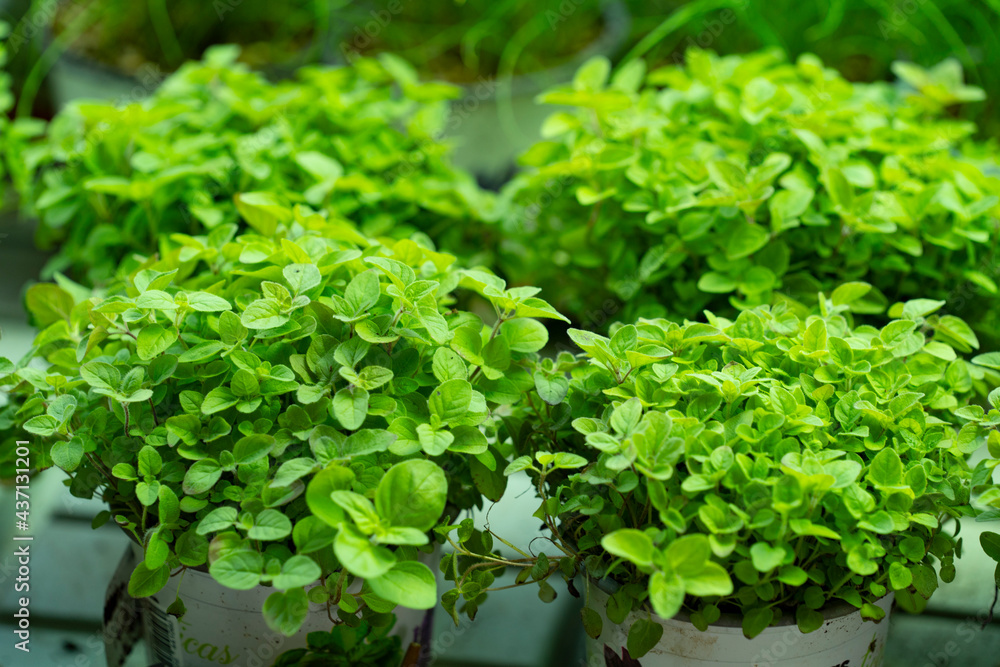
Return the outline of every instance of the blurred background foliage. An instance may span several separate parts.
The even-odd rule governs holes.
[[[0,17],[14,26],[11,70],[29,95],[42,89],[37,114],[50,114],[41,79],[63,45],[75,56],[92,60],[113,71],[133,75],[148,63],[168,73],[186,60],[200,58],[208,46],[220,43],[240,43],[244,62],[279,77],[294,65],[318,61],[334,63],[389,50],[411,61],[425,78],[438,78],[462,84],[573,69],[596,51],[620,61],[644,54],[652,66],[681,61],[687,47],[698,46],[724,54],[749,52],[764,47],[781,47],[792,58],[811,51],[852,81],[892,80],[891,62],[904,59],[929,68],[948,57],[958,58],[966,72],[967,83],[984,88],[987,100],[964,106],[961,113],[977,121],[983,134],[996,136],[1000,129],[995,100],[1000,96],[1000,0],[694,0],[552,0],[540,3],[520,0],[353,0],[6,0],[0,3]]]

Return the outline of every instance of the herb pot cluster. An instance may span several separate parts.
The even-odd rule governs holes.
[[[803,319],[784,305],[745,310],[734,321],[709,315],[704,323],[648,320],[617,327],[610,338],[577,329],[569,332],[583,353],[536,361],[535,388],[507,423],[519,453],[504,473],[529,472],[542,501],[535,516],[551,529],[548,546],[536,558],[507,561],[477,534],[460,530],[452,541],[460,557],[447,560],[457,582],[453,594],[476,598],[481,572],[510,565],[521,567],[518,582],[538,582],[543,600],[554,596],[549,579],[556,575],[614,582],[606,617],[621,624],[632,609],[649,608],[663,619],[684,612],[702,630],[726,613],[739,615],[745,636],[752,638],[787,614],[806,633],[823,625],[822,609],[842,600],[877,622],[886,613],[875,603],[891,591],[904,610],[920,612],[941,581],[952,581],[963,546],[957,519],[997,517],[1000,491],[991,479],[1000,457],[1000,389],[989,392],[989,412],[974,400],[989,373],[1000,365],[1000,354],[988,353],[964,360],[949,342],[950,317],[934,314],[944,303],[923,299],[906,302],[899,317],[879,328],[854,324],[850,306],[863,301],[872,286],[852,282],[819,299],[819,311]],[[664,630],[654,622],[640,619],[629,631],[629,653],[636,659],[651,650]],[[600,636],[602,616],[588,606],[582,615],[588,634]],[[987,555],[1000,560],[1000,535],[987,532],[980,538]],[[989,454],[971,467],[968,457],[986,445]]]
[[[552,601],[554,577],[598,582],[614,590],[603,614],[585,606],[583,624],[593,637],[639,608],[667,619],[684,612],[699,629],[736,613],[748,638],[789,616],[804,633],[819,628],[828,605],[843,601],[877,622],[889,592],[907,610],[920,611],[940,582],[953,580],[963,545],[958,520],[1000,517],[1000,491],[992,480],[1000,455],[1000,353],[993,352],[997,287],[992,271],[1000,188],[993,149],[970,141],[974,127],[945,113],[955,104],[980,98],[952,61],[929,70],[899,65],[900,84],[850,84],[808,55],[791,64],[772,52],[725,58],[691,49],[684,65],[647,72],[639,59],[618,68],[598,58],[540,101],[578,108],[556,113],[498,201],[450,163],[447,145],[437,141],[454,87],[421,81],[412,67],[393,55],[301,70],[295,80],[271,83],[237,62],[237,50],[223,47],[182,68],[142,103],[75,103],[48,125],[19,120],[3,136],[6,162],[25,209],[39,217],[38,243],[58,250],[41,282],[24,299],[38,334],[23,360],[0,359],[0,383],[11,399],[0,412],[4,461],[17,433],[32,433],[37,465],[65,470],[70,494],[108,504],[96,523],[115,521],[144,551],[127,587],[134,598],[154,595],[188,567],[204,570],[229,589],[273,588],[261,610],[273,630],[295,635],[314,605],[325,605],[334,628],[281,657],[278,664],[398,665],[405,647],[390,634],[395,606],[474,614],[507,568]],[[500,500],[515,473],[528,474],[535,487],[548,541],[543,553],[504,554],[511,543],[476,524],[466,511]],[[569,322],[549,300],[595,330],[570,329],[575,348],[551,350],[544,320]],[[640,658],[659,641],[660,626],[647,618],[630,628],[629,653]],[[611,297],[620,322],[606,330],[589,315]],[[447,543],[439,570],[454,585],[440,596],[429,560]],[[1000,562],[1000,536],[986,532],[978,547]]]

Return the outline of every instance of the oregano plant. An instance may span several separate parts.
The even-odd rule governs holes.
[[[458,267],[455,258],[408,239],[379,243],[302,205],[281,214],[289,223],[268,237],[225,222],[203,235],[175,234],[161,244],[161,255],[143,259],[111,289],[94,291],[63,277],[30,287],[27,301],[41,329],[29,354],[16,363],[0,358],[0,381],[14,397],[0,418],[14,424],[12,433],[30,433],[35,466],[64,469],[70,493],[79,498],[100,497],[109,507],[94,523],[115,522],[143,549],[144,557],[130,577],[128,593],[139,598],[157,593],[179,569],[202,568],[223,586],[242,590],[268,584],[275,589],[262,608],[270,627],[289,636],[299,630],[311,603],[326,604],[340,622],[384,627],[395,605],[427,610],[437,603],[435,576],[427,564],[437,524],[504,493],[506,457],[496,448],[496,408],[516,402],[532,385],[529,364],[548,340],[539,318],[562,318],[530,288],[509,289],[494,275]],[[456,289],[473,289],[495,307],[493,322],[453,307]],[[183,599],[171,609],[182,615]]]
[[[421,231],[455,251],[476,249],[463,241],[470,225],[490,205],[471,177],[451,166],[446,145],[435,138],[448,119],[447,101],[460,89],[444,84],[421,82],[406,62],[389,55],[355,60],[350,67],[302,67],[293,79],[273,83],[238,62],[237,47],[214,47],[201,62],[189,62],[142,98],[73,102],[46,125],[29,119],[15,126],[7,150],[24,209],[39,220],[36,241],[42,248],[57,251],[42,275],[50,278],[57,270],[86,285],[106,285],[123,257],[154,254],[171,233],[202,234],[234,222],[267,236],[289,220],[290,205],[301,203],[354,223],[365,235],[404,238]]]
[[[458,523],[446,531],[458,554],[445,562],[456,587],[445,598],[481,603],[483,573],[515,566],[519,583],[538,582],[542,599],[553,598],[552,576],[599,586],[611,594],[603,615],[596,612],[592,598],[582,617],[588,634],[599,636],[604,617],[622,624],[631,610],[647,610],[665,619],[683,612],[702,630],[725,614],[736,615],[747,638],[790,616],[804,633],[823,624],[822,610],[834,603],[851,604],[867,619],[878,621],[886,614],[876,603],[890,592],[905,610],[921,611],[940,583],[953,580],[962,551],[979,548],[1000,561],[1000,535],[985,531],[976,545],[962,537],[960,519],[990,520],[1000,516],[1000,490],[993,478],[1000,456],[1000,388],[989,391],[986,409],[979,402],[1000,361],[997,352],[964,358],[951,343],[940,300],[918,299],[905,302],[900,316],[878,326],[854,324],[849,305],[866,297],[872,286],[850,282],[819,298],[816,311],[804,317],[784,304],[746,309],[733,320],[707,314],[705,321],[680,324],[657,318],[615,327],[610,337],[571,328],[570,335],[582,352],[535,361],[535,388],[505,424],[518,454],[505,473],[526,471],[537,487],[541,502],[535,516],[549,529],[548,540],[520,558],[503,557],[494,547],[494,537]],[[650,648],[646,634],[661,627],[644,621],[630,628],[629,648]]]
[[[853,304],[857,312],[878,313],[887,305],[919,297],[942,299],[982,337],[996,342],[998,289],[995,244],[1000,189],[995,148],[972,141],[975,126],[946,113],[954,106],[981,98],[981,91],[963,84],[961,67],[953,59],[927,71],[905,62],[895,64],[896,83],[854,84],[807,54],[790,63],[776,50],[721,58],[708,51],[689,49],[683,63],[649,71],[639,59],[611,71],[609,61],[597,57],[581,67],[572,83],[542,94],[541,102],[573,108],[551,114],[542,132],[547,137],[521,156],[526,169],[507,186],[498,264],[509,279],[541,285],[560,297],[556,304],[584,328],[605,330],[610,321],[650,317],[695,318],[706,308],[722,315],[782,298],[814,305],[816,293],[848,280],[862,280],[874,286],[864,301]]]

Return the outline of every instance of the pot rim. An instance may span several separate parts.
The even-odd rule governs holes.
[[[541,70],[519,74],[503,80],[495,73],[493,80],[499,89],[506,89],[509,95],[523,96],[534,95],[555,83],[568,81],[581,65],[594,56],[614,54],[625,42],[630,31],[632,18],[627,6],[623,0],[609,0],[604,5],[601,14],[604,23],[602,33],[583,48],[570,55],[566,61]],[[459,84],[465,92],[471,92],[480,81]]]
[[[858,608],[844,601],[839,601],[833,604],[829,604],[818,610],[822,613],[824,622],[861,612]],[[581,573],[586,585],[591,582],[600,593],[609,596],[615,593],[621,586],[608,576],[601,579],[589,577]],[[716,622],[709,624],[709,628],[742,628],[742,618],[739,614],[725,613]],[[664,622],[670,621],[691,624],[689,612],[681,611],[671,619],[664,619],[651,610],[647,609],[657,620]],[[781,618],[771,628],[796,627],[797,623],[793,615],[784,613]],[[890,607],[894,601],[894,592],[890,592],[878,599],[877,603],[888,599]]]
[[[631,15],[623,0],[609,0],[602,9],[604,24],[601,34],[586,46],[572,55],[563,63],[538,71],[516,75],[505,81],[499,81],[498,86],[508,86],[511,94],[522,96],[536,94],[556,81],[564,80],[571,75],[585,62],[593,56],[611,54],[618,50],[626,41],[631,25]],[[59,60],[117,79],[122,85],[134,85],[140,82],[135,75],[73,50],[68,46],[59,53]],[[281,64],[273,64],[269,67],[256,70],[268,78],[286,78],[298,68],[310,64],[300,57]],[[342,58],[325,56],[331,36],[318,37],[323,43],[322,56],[316,64],[320,66],[343,66]],[[55,40],[51,24],[47,24],[44,33],[47,46]],[[467,92],[471,91],[479,82],[457,84]],[[160,70],[167,76],[174,71]]]
[[[92,71],[100,75],[114,79],[123,86],[132,86],[142,84],[135,72],[131,73],[72,49],[69,44],[59,52],[57,61],[80,68]],[[270,80],[288,78],[300,67],[311,64],[305,57],[307,49],[297,53],[285,63],[270,63],[266,68],[249,68]],[[147,62],[146,65],[151,65],[165,78],[173,74],[186,63],[201,60],[204,54],[195,58],[185,58],[177,69],[163,69],[156,63]],[[44,45],[46,49],[53,44],[56,38],[50,21],[45,26],[43,33]],[[325,49],[329,46],[330,36],[317,34],[313,37],[319,44],[321,54],[325,54]],[[317,65],[330,64],[325,55],[321,55]],[[61,0],[56,6],[68,4],[68,0]],[[224,42],[220,44],[232,44],[235,42]],[[236,44],[242,49],[246,45]]]

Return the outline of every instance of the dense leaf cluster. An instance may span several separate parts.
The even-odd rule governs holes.
[[[87,284],[103,284],[129,253],[152,254],[171,233],[203,234],[228,223],[244,223],[267,236],[274,227],[273,216],[289,204],[306,203],[337,218],[353,220],[365,235],[404,238],[419,230],[443,243],[463,235],[484,204],[472,177],[451,167],[445,146],[435,136],[447,121],[447,100],[459,90],[441,83],[420,83],[414,70],[398,58],[359,59],[350,67],[310,67],[299,70],[296,79],[273,83],[235,62],[238,52],[233,46],[211,49],[203,62],[186,64],[144,100],[82,101],[71,104],[47,126],[30,120],[15,126],[8,149],[14,180],[21,192],[23,205],[40,219],[36,238],[41,247],[58,251],[44,273],[65,272]],[[240,208],[268,208],[265,219]]]
[[[727,612],[740,614],[746,636],[754,637],[784,614],[792,614],[804,633],[822,625],[821,608],[841,599],[876,621],[885,613],[873,603],[891,591],[904,608],[920,611],[941,580],[950,581],[963,548],[955,518],[998,515],[1000,492],[991,477],[1000,459],[1000,389],[989,394],[990,412],[974,402],[978,388],[996,377],[1000,354],[988,353],[965,360],[952,332],[968,328],[953,316],[934,314],[944,303],[920,298],[906,303],[900,316],[881,327],[852,324],[849,305],[867,296],[869,285],[850,282],[820,300],[818,312],[803,319],[784,305],[744,310],[734,321],[715,317],[682,325],[659,319],[617,327],[610,338],[579,330],[569,332],[584,354],[537,361],[534,390],[508,424],[520,455],[505,472],[529,471],[543,499],[537,514],[552,531],[547,563],[520,578],[544,580],[557,570],[546,565],[553,555],[577,562],[587,577],[610,580],[617,589],[606,608],[609,619],[622,623],[629,612],[646,605],[665,619],[684,609],[701,629]],[[583,612],[590,633],[600,634],[598,614]],[[989,454],[970,467],[969,456],[986,445]],[[471,564],[478,549],[465,549]]]
[[[691,48],[684,64],[646,72],[641,60],[620,68],[610,78],[608,61],[596,58],[580,69],[572,84],[543,94],[542,101],[576,108],[551,115],[543,132],[550,138],[535,145],[521,159],[528,168],[506,188],[507,205],[500,250],[500,267],[511,280],[543,285],[559,298],[557,305],[587,329],[638,316],[697,317],[705,307],[722,314],[784,298],[814,303],[816,293],[846,280],[865,280],[875,288],[858,310],[877,313],[887,304],[920,297],[943,299],[981,335],[996,340],[998,294],[996,245],[1000,176],[992,150],[968,142],[976,127],[944,113],[956,104],[982,98],[979,90],[964,85],[957,61],[947,61],[929,71],[898,62],[898,84],[852,84],[808,55],[791,64],[776,52],[723,57]]]
[[[434,573],[419,558],[431,549],[430,531],[441,521],[503,494],[505,458],[496,447],[495,408],[518,401],[532,383],[525,366],[547,342],[546,328],[535,318],[561,317],[530,288],[509,289],[491,274],[457,268],[452,257],[405,239],[384,245],[300,205],[278,216],[290,221],[268,237],[224,222],[205,235],[175,235],[161,241],[161,255],[142,261],[117,288],[95,293],[65,278],[32,286],[26,299],[41,330],[30,353],[16,364],[0,358],[0,380],[15,398],[0,417],[18,433],[31,433],[38,467],[57,466],[69,473],[69,491],[80,498],[99,496],[111,507],[101,520],[112,518],[144,548],[145,558],[132,575],[128,591],[137,598],[158,592],[178,567],[205,567],[224,586],[246,590],[267,582],[276,589],[263,608],[273,628],[292,635],[304,620],[309,602],[329,602],[345,621],[357,622],[356,612],[385,616],[396,604],[427,610],[437,602]],[[488,327],[478,315],[453,309],[454,291],[461,286],[477,291],[495,307],[496,321]],[[365,585],[348,590],[355,577]]]
[[[307,648],[289,650],[278,658],[272,667],[355,667],[361,665],[368,667],[399,667],[402,653],[399,637],[380,635],[379,631],[363,623],[353,632],[342,626],[334,627],[329,633],[313,632],[307,636]]]

